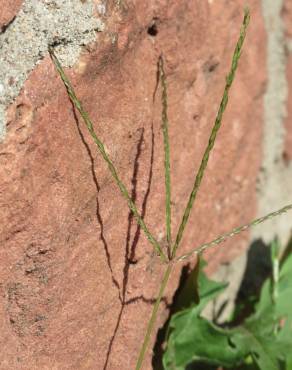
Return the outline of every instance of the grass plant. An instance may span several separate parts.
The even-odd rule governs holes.
[[[177,257],[177,253],[189,219],[190,214],[197,196],[208,162],[210,154],[214,146],[218,132],[222,124],[223,115],[228,103],[229,92],[235,77],[250,18],[249,10],[245,9],[244,17],[239,36],[233,55],[230,70],[227,76],[223,94],[213,128],[210,135],[197,175],[195,177],[194,184],[184,211],[179,228],[173,243],[171,236],[172,232],[171,227],[171,192],[170,169],[170,150],[168,129],[167,102],[167,84],[162,55],[159,59],[159,76],[162,88],[162,121],[164,148],[165,186],[166,191],[165,212],[165,218],[167,241],[167,254],[144,222],[119,175],[103,144],[95,132],[90,117],[77,97],[72,86],[52,48],[50,50],[50,54],[53,62],[66,88],[68,94],[74,106],[79,112],[85,124],[101,155],[108,166],[109,170],[121,193],[127,203],[130,210],[156,252],[165,265],[165,269],[158,293],[146,331],[145,335],[137,361],[136,370],[141,369],[156,320],[159,306],[172,271],[174,265],[179,262],[191,257],[202,254],[206,249],[216,246],[231,237],[251,227],[268,220],[292,209],[292,204],[289,205],[240,227],[234,229],[227,233],[221,235],[211,242],[203,244],[183,255]]]

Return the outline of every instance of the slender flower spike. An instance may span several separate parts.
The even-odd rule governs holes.
[[[183,261],[195,255],[200,254],[206,250],[219,245],[224,242],[228,239],[240,233],[258,225],[273,218],[281,215],[291,210],[292,210],[292,203],[276,211],[270,213],[262,217],[256,219],[244,225],[237,227],[226,233],[221,235],[212,241],[202,244],[196,248],[185,254],[181,256],[176,258],[177,261]]]
[[[171,258],[171,190],[170,167],[170,148],[169,141],[168,122],[167,107],[168,109],[167,100],[167,86],[165,73],[164,68],[164,62],[162,54],[159,59],[158,68],[159,66],[159,72],[162,88],[162,124],[164,143],[164,158],[165,178],[166,200],[165,198],[166,220],[166,232],[168,253],[168,257]]]
[[[122,195],[126,199],[129,208],[133,213],[138,223],[148,239],[163,262],[167,263],[167,258],[158,242],[150,232],[147,227],[144,221],[139,213],[135,204],[132,200],[126,187],[118,175],[115,167],[108,155],[103,144],[96,134],[92,123],[90,118],[88,114],[83,107],[76,95],[72,85],[69,80],[64,71],[61,65],[52,48],[49,49],[51,58],[66,88],[68,94],[74,106],[79,112],[84,122],[100,153],[107,164],[110,172],[116,183]]]
[[[224,112],[226,108],[228,103],[229,91],[232,85],[238,65],[247,30],[249,24],[250,18],[250,14],[248,8],[246,8],[242,25],[240,32],[239,38],[236,45],[233,56],[231,66],[229,73],[226,78],[226,82],[224,90],[223,95],[211,134],[209,138],[209,141],[204,153],[190,196],[183,215],[172,251],[172,258],[174,258],[177,250],[182,239],[184,232],[186,226],[195,200],[203,178],[209,159],[210,154],[214,146],[217,135],[221,127]]]

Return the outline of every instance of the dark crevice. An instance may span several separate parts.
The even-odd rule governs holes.
[[[106,356],[106,360],[103,370],[107,369],[108,364],[113,345],[120,326],[121,321],[124,310],[126,306],[130,305],[139,301],[141,301],[147,304],[153,305],[157,299],[153,298],[145,298],[144,296],[140,295],[141,296],[134,297],[124,302],[121,306],[113,334],[110,340]],[[168,307],[169,305],[166,298],[164,296],[161,300],[165,305],[165,307]]]
[[[211,64],[208,66],[208,72],[211,73],[215,71],[219,65],[219,62],[215,62]]]
[[[61,45],[65,46],[66,45],[70,44],[70,41],[64,38],[56,38],[51,42],[49,43],[49,47],[52,48],[54,48]]]
[[[148,299],[142,296],[135,297],[128,300],[126,298],[127,289],[129,277],[130,266],[137,263],[135,255],[136,250],[140,237],[141,229],[139,225],[137,226],[131,243],[132,228],[134,219],[133,213],[129,211],[128,219],[128,223],[126,237],[125,258],[123,274],[122,297],[122,302],[121,307],[113,334],[110,341],[106,357],[105,365],[103,369],[106,370],[107,368],[110,356],[115,339],[120,326],[125,307],[138,301],[142,301],[148,304],[153,304],[156,299]],[[144,129],[143,127],[137,146],[137,150],[134,165],[132,180],[131,198],[135,203],[137,196],[137,188],[139,169],[139,162],[142,151],[142,146],[144,139]],[[146,213],[147,203],[150,192],[153,172],[154,150],[154,130],[152,124],[151,129],[151,150],[147,189],[144,195],[141,208],[141,217],[144,218]]]
[[[5,24],[1,27],[0,34],[4,34],[14,22],[16,18],[16,16],[14,16],[9,22]]]
[[[15,230],[12,230],[9,234],[4,240],[4,242],[8,242],[9,241],[19,234],[20,233],[25,231],[25,227],[21,227],[23,228],[19,228]],[[0,240],[1,242],[1,238]]]
[[[153,124],[151,127],[151,150],[150,163],[148,179],[147,189],[144,196],[142,204],[142,207],[141,216],[143,220],[145,216],[147,204],[150,193],[153,174],[154,152],[154,133]],[[141,228],[140,225],[136,224],[136,229],[129,254],[127,260],[132,262],[133,264],[135,260],[136,262],[135,253],[136,249],[140,236],[141,232]]]
[[[109,363],[110,356],[115,339],[120,325],[124,309],[124,305],[122,302],[121,306],[114,330],[109,343],[107,352],[106,357],[105,363],[103,369],[104,370],[106,370],[108,366],[108,361]]]
[[[148,26],[147,30],[147,34],[153,37],[157,36],[158,32],[158,23],[159,19],[155,17],[152,21],[150,25]]]
[[[156,298],[147,298],[142,295],[139,296],[131,298],[125,302],[125,306],[127,306],[131,304],[135,303],[139,301],[142,301],[143,303],[152,305],[156,302]],[[170,306],[170,305],[166,297],[162,297],[161,302],[163,302],[166,308],[169,308]]]
[[[132,244],[130,247],[131,232],[134,219],[134,216],[132,212],[129,212],[128,219],[128,224],[126,238],[125,262],[123,276],[124,276],[123,287],[123,301],[125,300],[126,288],[128,280],[128,275],[129,265],[131,261],[135,262],[133,257],[131,258],[132,253],[132,249],[137,246]],[[140,138],[138,142],[137,149],[136,157],[134,163],[134,168],[132,178],[132,182],[131,180],[132,186],[131,198],[135,204],[136,203],[137,193],[137,185],[138,177],[137,179],[139,168],[139,161],[141,154],[141,150],[144,138],[144,128],[142,128]]]
[[[128,219],[128,223],[126,237],[125,258],[123,274],[123,282],[122,289],[114,275],[109,248],[104,233],[104,226],[100,211],[98,196],[96,198],[96,217],[100,227],[100,238],[103,244],[108,266],[110,271],[113,284],[117,288],[121,305],[114,330],[109,343],[103,370],[107,369],[113,345],[120,326],[125,307],[138,301],[141,301],[148,304],[153,304],[156,299],[148,299],[142,296],[143,295],[126,300],[126,295],[129,276],[130,266],[135,264],[138,262],[135,257],[135,252],[140,238],[141,230],[140,226],[137,224],[132,241],[131,238],[134,219],[132,212],[129,212]],[[131,198],[135,202],[137,198],[137,191],[139,168],[139,162],[142,152],[142,146],[144,139],[144,129],[143,127],[137,146],[137,151],[134,162],[134,166],[132,180]],[[147,189],[143,198],[141,209],[141,216],[143,219],[146,213],[147,203],[150,192],[153,172],[154,150],[154,131],[152,125],[151,132],[151,151],[149,172]],[[93,180],[98,195],[100,189],[94,169],[94,158],[81,130],[78,118],[73,103],[73,112],[78,132],[82,142],[86,149],[91,163],[91,171]],[[163,300],[167,306],[167,302],[164,298]]]
[[[94,158],[81,130],[81,129],[74,105],[72,102],[74,116],[78,132],[82,142],[86,150],[90,160],[92,178],[97,192],[96,203],[96,217],[100,227],[100,238],[103,244],[108,267],[111,273],[112,282],[118,291],[119,299],[121,304],[115,327],[111,336],[107,350],[105,363],[103,369],[107,370],[112,350],[118,331],[120,327],[125,308],[130,305],[139,301],[141,301],[147,304],[154,304],[155,299],[151,298],[146,298],[142,295],[127,299],[127,288],[129,280],[129,275],[131,266],[137,264],[138,260],[136,257],[136,250],[141,234],[141,228],[137,223],[134,231],[134,216],[132,212],[129,212],[128,217],[128,221],[126,234],[123,279],[122,285],[121,287],[114,275],[109,247],[104,234],[104,226],[100,210],[98,195],[100,189],[94,169]],[[137,197],[137,193],[139,170],[139,163],[142,152],[142,148],[144,140],[144,129],[142,127],[137,145],[137,149],[135,158],[131,183],[132,184],[131,195],[132,200],[136,203]],[[149,168],[147,183],[147,188],[142,200],[141,209],[141,217],[144,218],[146,213],[148,199],[150,194],[153,173],[154,153],[154,143],[155,141],[153,123],[152,122],[151,131],[151,148]],[[169,304],[165,298],[164,298],[162,300],[167,308]]]
[[[91,171],[92,177],[96,190],[97,194],[96,199],[96,217],[98,222],[100,226],[100,239],[102,242],[104,249],[108,266],[111,273],[112,282],[117,289],[120,302],[122,303],[122,298],[120,292],[120,286],[118,282],[114,276],[108,244],[105,237],[104,232],[104,224],[101,216],[99,203],[98,194],[100,190],[100,187],[98,183],[94,168],[94,158],[81,130],[78,118],[73,104],[72,102],[73,108],[73,112],[78,132],[82,142],[88,154],[91,164]]]
[[[216,70],[219,66],[220,65],[219,61],[215,60],[212,56],[203,66],[203,72],[207,74],[210,74],[216,71]]]
[[[61,37],[55,36],[52,41],[49,41],[48,46],[48,47],[53,49],[61,45],[62,46],[67,46],[71,44],[73,44],[74,41],[65,37]],[[83,35],[89,34],[92,30],[91,29],[87,29],[82,32]],[[102,32],[101,31],[100,27],[96,27],[95,29],[94,27],[93,31],[98,32]],[[85,46],[87,45],[83,42],[79,43],[80,46]],[[46,34],[47,34],[47,30],[42,31]],[[43,58],[44,56],[41,54],[39,55]]]
[[[147,32],[150,36],[156,36],[158,32],[157,25],[155,24],[151,25],[153,26],[148,27]]]

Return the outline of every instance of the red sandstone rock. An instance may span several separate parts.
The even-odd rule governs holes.
[[[283,6],[282,12],[282,16],[284,21],[285,29],[285,33],[287,38],[291,38],[292,36],[292,27],[291,23],[292,13],[292,5],[290,1],[289,0],[285,0]]]
[[[0,153],[0,211],[1,239],[0,262],[1,296],[1,369],[133,369],[163,269],[160,264],[151,262],[151,247],[130,216],[126,205],[82,122],[77,120],[64,88],[48,56],[31,74],[17,100],[9,109],[8,131]],[[164,239],[164,190],[160,90],[154,103],[157,58],[163,51],[169,88],[169,107],[173,196],[173,234],[177,228],[217,110],[243,14],[243,1],[229,2],[175,1],[132,1],[118,11],[109,8],[107,28],[97,44],[87,49],[73,69],[67,71],[81,100],[92,118],[96,130],[145,217],[151,231]],[[230,103],[180,251],[184,251],[250,219],[256,211],[255,196],[256,178],[261,159],[262,96],[265,79],[265,36],[259,0],[251,3],[252,20],[237,77],[231,92]],[[246,234],[207,254],[212,271],[220,263],[231,259],[246,247]],[[167,290],[166,300],[170,303],[178,282],[181,267],[177,267]],[[156,18],[157,35],[153,37],[146,32]],[[158,326],[164,323],[167,313],[162,304]],[[145,369],[151,369],[150,353],[145,362]]]
[[[15,17],[20,8],[23,1],[24,0],[1,0],[0,7],[0,31]]]

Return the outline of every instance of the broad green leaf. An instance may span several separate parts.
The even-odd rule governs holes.
[[[208,348],[210,348],[211,353],[215,352],[222,353],[220,345],[227,344],[226,353],[224,357],[227,365],[230,361],[229,358],[233,356],[235,352],[231,342],[229,344],[229,339],[224,330],[218,328],[211,323],[199,316],[200,313],[209,301],[214,298],[225,289],[227,283],[220,283],[210,280],[202,270],[206,263],[202,260],[200,264],[200,273],[197,277],[198,269],[195,268],[190,275],[178,299],[178,304],[182,307],[188,305],[191,307],[174,314],[170,322],[168,331],[170,334],[167,347],[167,352],[164,357],[164,365],[166,369],[183,369],[187,364],[196,359],[208,359]],[[200,296],[200,304],[195,306],[194,291],[197,279]],[[201,343],[201,353],[194,354],[194,338],[196,338],[196,343]],[[214,342],[213,348],[211,344],[212,337]],[[188,300],[188,293],[192,298]],[[207,340],[208,346],[205,345]],[[201,336],[198,339],[197,335]],[[217,338],[215,335],[217,332]]]
[[[194,306],[199,304],[198,309],[200,310],[211,300],[217,296],[220,292],[224,290],[227,285],[226,283],[219,283],[211,280],[207,277],[203,271],[203,269],[206,265],[206,263],[201,257],[199,261],[191,272],[188,277],[178,297],[174,308],[174,312]]]
[[[207,304],[208,302],[217,297],[220,293],[224,291],[228,284],[229,283],[221,282],[217,282],[209,279],[206,275],[203,270],[203,268],[206,264],[205,262],[205,264],[201,262],[201,267],[199,276],[198,281],[198,285],[200,297],[200,303],[195,308],[198,313],[202,311]]]
[[[281,348],[285,353],[286,354],[285,359],[285,366],[286,364],[285,370],[292,370],[292,312],[289,317],[285,321],[284,328],[280,331],[279,336],[279,340],[281,343]]]
[[[240,326],[234,329],[224,330],[216,326],[198,315],[195,308],[193,308],[176,315],[172,320],[171,326],[172,330],[169,341],[169,345],[164,357],[164,363],[165,369],[183,369],[189,364],[197,360],[203,361],[213,365],[219,365],[231,368],[243,362],[248,355],[251,355],[255,362],[261,370],[279,370],[279,360],[284,359],[287,352],[291,346],[290,340],[291,335],[287,338],[278,338],[273,333],[273,327],[270,323],[266,323],[269,328],[269,334],[264,329],[263,334],[259,331],[254,332],[252,325],[244,327]]]
[[[278,349],[274,346],[275,342],[275,338],[272,336],[264,336],[259,332],[254,332],[246,326],[241,326],[237,329],[242,333],[245,341],[249,343],[248,348],[248,353],[251,355],[255,362],[261,370],[280,370],[279,367],[278,354],[279,356]]]
[[[242,362],[248,353],[249,347],[249,343],[245,339],[241,332],[233,332],[221,329],[205,319],[199,316],[195,308],[191,308],[183,313],[176,315],[171,322],[172,332],[169,339],[168,347],[163,359],[164,369],[170,369],[183,370],[187,365],[196,360],[205,361],[210,364],[231,367]]]
[[[286,362],[286,369],[284,370],[292,370],[292,353],[290,356],[289,354]]]
[[[273,302],[271,293],[272,291],[272,285],[270,280],[266,281],[262,289],[259,302],[256,308],[256,315],[259,319],[260,316],[264,317],[267,312],[271,314],[271,310],[273,310],[276,317],[279,318],[286,316],[292,315],[292,299],[288,299],[288,297],[292,297],[292,255],[290,255],[285,261],[283,265],[280,270],[278,283],[277,284],[277,299],[275,303]]]
[[[203,272],[201,267],[198,282],[200,297],[200,305],[191,304],[189,308],[176,313],[171,319],[169,327],[169,335],[167,349],[163,357],[164,369],[184,370],[187,365],[199,361],[203,361],[209,364],[232,368],[244,362],[246,358],[251,358],[260,370],[292,370],[292,356],[290,355],[292,347],[292,254],[286,258],[280,270],[276,271],[271,279],[267,280],[263,286],[255,313],[251,316],[240,326],[230,329],[222,329],[199,315],[209,300],[213,299],[224,289],[224,285],[209,280]],[[274,245],[274,253],[272,257],[276,262],[276,250]]]

